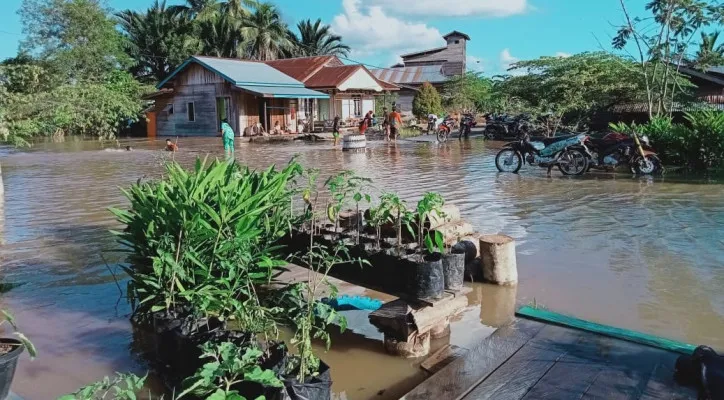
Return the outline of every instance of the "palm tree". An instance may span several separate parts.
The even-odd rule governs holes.
[[[248,15],[251,8],[256,8],[260,3],[256,0],[227,0],[222,6],[223,12],[231,15],[236,18],[242,17]]]
[[[701,40],[698,51],[697,51],[694,62],[697,66],[704,67],[708,67],[719,64],[724,62],[724,44],[717,45],[717,44],[721,31],[716,31],[709,34],[701,32]]]
[[[195,21],[197,22],[210,20],[215,18],[222,13],[225,3],[220,3],[219,0],[186,0],[186,3],[182,5],[178,5],[169,7],[171,11],[180,15],[189,21]]]
[[[202,55],[231,58],[243,58],[245,49],[241,33],[239,29],[239,20],[230,14],[224,13],[219,15],[212,19],[202,21],[198,23],[195,39],[196,44],[200,50]]]
[[[295,44],[299,48],[298,53],[308,56],[328,55],[347,56],[350,50],[349,46],[345,45],[341,42],[342,37],[331,33],[329,25],[322,25],[321,19],[318,19],[313,23],[308,19],[298,23],[297,27],[300,33],[300,37],[294,36]]]
[[[282,20],[275,6],[268,3],[261,3],[246,17],[241,21],[241,32],[246,44],[246,54],[249,58],[263,61],[276,59],[284,56],[285,52],[289,51],[293,48],[293,44],[286,34],[288,30],[286,25]]]
[[[146,12],[139,12],[131,10],[122,11],[117,14],[118,22],[123,32],[126,53],[135,61],[130,71],[137,77],[145,81],[161,80],[166,76],[189,56],[193,54],[194,49],[188,46],[189,38],[192,31],[191,24],[170,7],[166,6],[166,0],[156,0]]]

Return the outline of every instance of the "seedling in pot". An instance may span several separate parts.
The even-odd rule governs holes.
[[[433,212],[442,217],[443,215],[442,207],[444,206],[444,198],[438,193],[428,191],[418,203],[416,208],[418,229],[418,244],[421,249],[423,245],[423,241],[427,241],[429,238],[429,228],[425,227],[426,222]],[[444,249],[440,252],[444,252]]]
[[[0,320],[0,327],[6,323],[11,326],[18,341],[20,341],[30,355],[31,359],[37,356],[37,352],[36,349],[32,343],[23,333],[19,332],[14,316],[8,311],[3,309],[0,312],[2,316]],[[6,354],[13,350],[12,345],[3,343],[0,343],[0,355]]]
[[[347,170],[328,178],[325,184],[329,191],[333,200],[328,207],[328,216],[335,225],[335,233],[339,228],[339,215],[343,208],[350,199],[354,201],[356,208],[357,217],[356,218],[357,224],[356,228],[357,232],[357,245],[359,241],[360,220],[359,215],[359,205],[362,200],[366,200],[368,203],[371,202],[371,196],[363,192],[367,185],[371,183],[370,179],[357,176],[353,171]]]
[[[379,212],[385,213],[388,219],[393,221],[395,226],[397,247],[399,252],[402,247],[402,228],[405,227],[412,237],[416,237],[412,226],[414,215],[407,207],[407,203],[396,194],[390,193],[385,193],[380,198]]]
[[[437,252],[441,253],[445,253],[445,247],[443,235],[438,231],[434,231],[430,232],[428,231],[424,239],[424,244],[428,254],[432,254]]]

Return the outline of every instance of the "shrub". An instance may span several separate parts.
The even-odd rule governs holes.
[[[414,115],[426,119],[427,115],[431,113],[436,114],[441,113],[443,110],[441,103],[441,98],[437,90],[429,82],[425,82],[415,96],[413,100],[412,110]]]
[[[274,243],[288,233],[291,222],[291,184],[301,171],[301,166],[294,161],[278,172],[274,167],[260,172],[241,167],[234,162],[209,162],[197,160],[194,170],[189,172],[176,163],[168,164],[164,178],[157,181],[136,183],[125,193],[131,204],[129,211],[111,210],[126,227],[122,232],[115,232],[130,252],[125,270],[131,278],[128,284],[128,297],[137,318],[146,319],[152,312],[188,308],[224,319],[234,315],[240,319],[242,328],[255,331],[264,327],[253,328],[244,324],[262,324],[266,310],[261,307],[254,286],[271,283],[286,263],[281,257],[281,248]]]

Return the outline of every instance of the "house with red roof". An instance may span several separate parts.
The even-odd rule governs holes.
[[[362,118],[369,110],[380,114],[381,110],[375,110],[375,97],[399,90],[399,86],[378,80],[363,64],[345,65],[337,56],[315,56],[267,61],[266,64],[299,81],[308,89],[327,94],[330,98],[308,98],[299,100],[299,115],[315,121],[329,121],[338,116],[345,121]]]

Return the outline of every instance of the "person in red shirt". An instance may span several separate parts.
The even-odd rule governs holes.
[[[174,152],[178,151],[178,146],[174,143],[172,143],[170,139],[166,139],[166,146],[165,150],[168,151]]]

